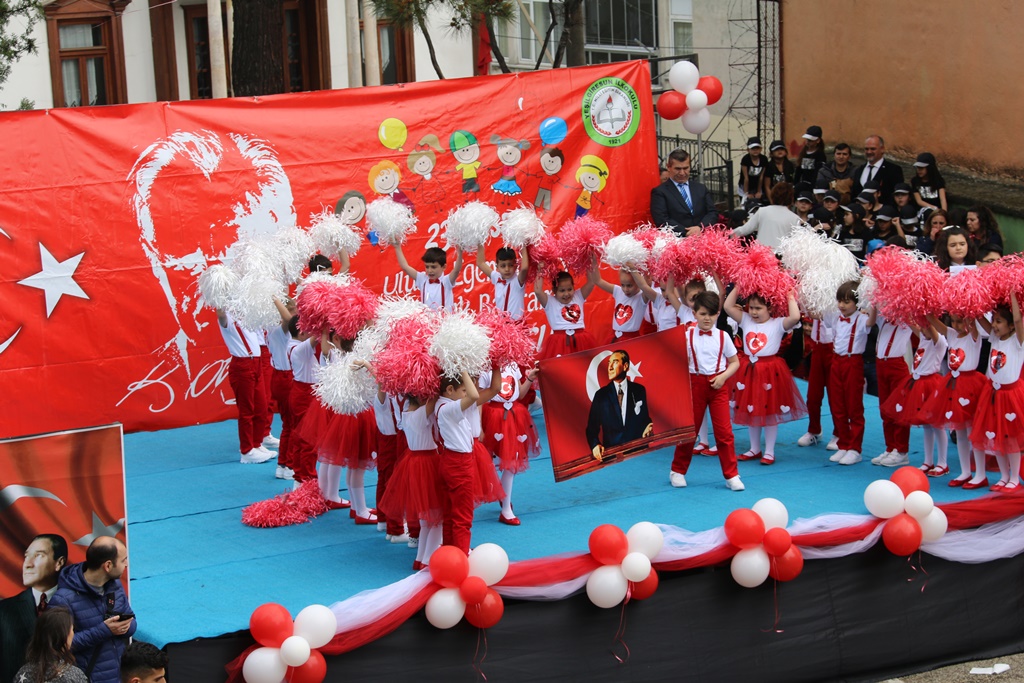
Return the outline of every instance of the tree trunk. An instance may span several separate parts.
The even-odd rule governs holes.
[[[567,66],[575,66],[585,62],[585,55],[582,62],[574,62],[574,58],[578,57],[577,51],[572,44],[578,41],[578,53],[583,54],[583,40],[585,36],[583,32],[583,0],[568,0],[563,4],[564,22],[553,63],[553,68],[560,68],[563,59],[568,55]]]
[[[424,37],[427,44],[431,62],[434,69],[439,79],[445,79],[441,69],[437,61],[435,50],[429,33],[423,16],[421,15],[417,17],[417,23]]]
[[[567,55],[567,66],[581,66],[586,64],[586,56],[585,47],[586,37],[584,17],[585,6],[583,1],[575,3],[574,13],[572,22],[568,22],[571,32]]]
[[[235,95],[243,97],[285,93],[283,54],[283,12],[280,0],[248,0],[234,4],[234,35],[232,55],[232,88]]]
[[[483,18],[486,28],[492,53],[498,63],[501,72],[507,74],[511,72],[505,61],[493,29],[493,24],[491,18],[485,15]]]
[[[557,18],[555,10],[554,0],[548,0],[548,6],[550,18],[548,27],[545,34],[544,40],[539,51],[537,61],[533,70],[539,70],[548,47],[550,43],[550,39],[557,22]]]

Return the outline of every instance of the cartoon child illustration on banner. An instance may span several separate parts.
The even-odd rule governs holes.
[[[420,139],[415,148],[407,157],[407,166],[419,179],[406,188],[414,195],[417,201],[421,206],[426,205],[432,212],[438,212],[444,210],[445,191],[439,180],[433,173],[437,163],[436,154],[444,152],[437,135],[429,134]]]
[[[344,224],[354,226],[358,225],[365,216],[366,210],[366,203],[365,196],[360,192],[356,190],[349,190],[343,194],[336,204],[335,209],[335,214],[339,216]],[[371,244],[376,245],[377,241],[376,233],[371,231],[368,236]]]
[[[480,146],[476,138],[471,132],[464,130],[456,130],[449,137],[449,147],[458,163],[454,169],[462,173],[462,190],[464,194],[481,192],[478,180],[478,171],[481,165],[480,159]]]
[[[503,195],[502,204],[504,205],[509,203],[508,199],[519,195],[523,192],[516,180],[516,166],[521,162],[524,150],[529,149],[531,143],[527,140],[516,140],[512,138],[503,138],[495,133],[490,139],[497,147],[496,153],[499,161],[502,163],[500,180],[492,185],[492,190],[496,193]]]
[[[592,208],[593,202],[604,203],[596,195],[606,187],[609,171],[607,165],[601,158],[594,155],[584,155],[581,160],[575,176],[582,188],[581,194],[577,197],[575,216],[579,217],[587,214]]]
[[[382,160],[371,167],[368,176],[369,186],[374,193],[381,196],[390,196],[397,202],[415,210],[413,203],[398,187],[401,180],[401,173],[398,165],[389,160]]]

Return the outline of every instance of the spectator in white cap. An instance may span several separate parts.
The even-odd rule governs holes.
[[[770,198],[773,188],[777,183],[785,182],[790,184],[794,183],[795,165],[789,160],[787,147],[782,140],[773,140],[769,147],[770,162],[764,181],[764,195]]]
[[[917,248],[918,239],[922,236],[922,232],[918,213],[914,206],[908,204],[898,209],[900,229],[906,240],[908,248]]]
[[[892,201],[893,205],[899,210],[901,210],[910,203],[910,195],[912,191],[911,186],[906,183],[898,183],[893,192]],[[913,208],[917,209],[916,204]]]
[[[797,161],[796,173],[794,179],[794,185],[806,181],[812,188],[817,178],[819,169],[824,166],[827,160],[825,155],[821,126],[813,125],[808,128],[802,137],[805,141]]]
[[[944,179],[938,169],[934,155],[928,152],[924,152],[918,155],[914,165],[916,174],[911,180],[915,203],[920,207],[928,209],[937,209],[948,210]]]
[[[826,192],[822,199],[822,207],[829,211],[836,217],[836,221],[839,222],[841,217],[838,214],[839,208],[841,203],[840,198],[841,196],[839,192],[833,189]]]
[[[759,138],[755,136],[749,138],[747,142],[748,153],[741,158],[740,166],[739,195],[741,199],[754,198],[761,204],[764,197],[764,182],[768,161],[762,154],[762,144]]]
[[[854,179],[853,194],[859,194],[870,180],[876,180],[879,185],[881,202],[891,201],[891,196],[896,185],[904,180],[903,169],[898,165],[884,158],[885,150],[885,141],[880,135],[872,135],[865,139],[864,148],[866,163],[856,168],[853,175]]]
[[[866,254],[867,244],[871,236],[870,229],[864,224],[865,212],[862,204],[855,203],[842,206],[842,226],[838,232],[837,239],[841,245],[850,251],[858,260],[863,260]]]
[[[887,241],[891,238],[901,234],[899,223],[894,221],[898,216],[898,212],[890,205],[886,205],[879,208],[874,217],[874,222],[872,238]]]
[[[800,218],[802,222],[809,222],[810,214],[814,207],[815,203],[813,193],[804,190],[797,195],[795,203],[794,211]]]

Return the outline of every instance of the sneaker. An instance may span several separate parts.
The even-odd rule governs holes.
[[[386,532],[387,528],[386,522],[378,521],[377,528],[378,533],[382,531]],[[386,534],[386,538],[390,539],[391,534]]]
[[[886,467],[901,467],[909,464],[909,459],[908,454],[899,452],[894,450],[889,453],[888,457],[882,460],[879,464]]]
[[[285,468],[279,465],[276,468],[275,474],[275,478],[280,479],[284,479],[284,470]]]
[[[409,548],[414,548],[412,549],[418,548],[418,543],[419,539],[418,537],[414,538],[410,537],[407,544]]]
[[[670,471],[670,483],[673,487],[678,488],[682,488],[688,486],[684,475],[673,471]]]
[[[410,541],[409,535],[405,534],[399,535],[393,535],[388,539],[391,543],[396,544],[408,544]]]
[[[834,434],[829,441],[826,447],[827,450],[834,451],[839,450],[838,441],[838,436]]]
[[[294,480],[294,470],[287,466],[283,468],[283,475],[284,473],[283,479],[288,480]]]
[[[270,450],[265,447],[261,445],[255,448],[254,450],[266,456],[266,459],[276,458],[278,452]]]
[[[835,462],[839,462],[846,455],[848,451],[844,450],[838,450],[830,456],[828,461]]]
[[[807,432],[798,439],[797,445],[801,447],[808,447],[817,444],[819,440],[820,434],[814,434],[810,432]]]
[[[269,433],[262,441],[262,446],[269,448],[278,448],[280,444],[280,440],[276,437]]]
[[[745,487],[738,475],[725,480],[727,488],[733,491],[741,491],[745,490]]]
[[[862,457],[859,451],[853,450],[849,450],[845,452],[845,456],[838,461],[840,465],[851,465],[856,464],[862,461]]]
[[[885,451],[871,459],[871,464],[876,465],[881,465],[883,460],[884,460],[890,455],[890,451]]]
[[[252,449],[250,452],[241,454],[240,461],[243,464],[256,464],[265,462],[273,457],[273,454],[268,454],[258,449]]]

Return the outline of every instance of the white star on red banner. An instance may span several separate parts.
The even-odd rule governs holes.
[[[41,271],[29,277],[19,281],[19,284],[43,290],[45,294],[47,311],[45,316],[49,317],[62,296],[66,295],[89,299],[89,297],[74,279],[74,275],[84,255],[82,252],[63,261],[58,261],[40,242]]]

